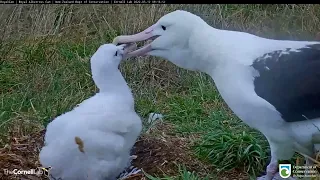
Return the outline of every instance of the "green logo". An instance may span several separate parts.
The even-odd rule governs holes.
[[[291,164],[279,164],[279,167],[280,177],[285,178],[289,178],[291,174]]]

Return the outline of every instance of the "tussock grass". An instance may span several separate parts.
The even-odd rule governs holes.
[[[219,171],[229,170],[235,167],[245,167],[245,171],[249,172],[251,174],[258,175],[254,173],[264,170],[264,164],[267,158],[265,143],[261,142],[255,135],[245,131],[239,132],[225,131],[226,129],[223,131],[218,131],[214,134],[207,135],[201,143],[201,144],[195,147],[199,155],[204,159],[209,159],[215,166],[220,167]]]
[[[0,20],[0,117],[1,145],[5,144],[11,126],[18,118],[45,127],[50,120],[73,107],[97,91],[91,79],[89,61],[90,57],[99,45],[111,42],[114,37],[121,34],[132,34],[144,29],[152,24],[163,15],[177,9],[187,10],[200,16],[212,26],[223,29],[244,31],[269,38],[284,39],[310,40],[314,39],[320,28],[320,5],[220,5],[214,5],[54,5],[50,6],[42,5],[1,5]],[[165,120],[173,124],[176,128],[174,133],[180,136],[194,136],[195,152],[201,158],[211,162],[217,169],[226,170],[241,166],[252,174],[257,174],[264,168],[267,148],[261,148],[267,145],[263,136],[241,123],[225,105],[212,83],[212,79],[201,73],[183,70],[166,61],[158,58],[146,57],[132,60],[121,64],[121,70],[135,94],[137,111],[144,117],[150,112],[158,112],[166,115]],[[185,169],[172,179],[198,179],[192,174],[187,174]],[[29,125],[23,129],[24,133],[30,133],[35,129]],[[224,159],[222,154],[227,154]]]

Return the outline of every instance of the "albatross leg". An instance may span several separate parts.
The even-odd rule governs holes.
[[[277,150],[277,146],[267,137],[268,142],[269,142],[271,154],[271,159],[269,164],[266,169],[266,171],[265,180],[272,180],[275,175],[278,171],[278,161],[279,159],[276,152]]]
[[[271,161],[269,165],[267,167],[267,173],[265,177],[264,176],[264,180],[281,180],[284,178],[281,178],[279,173],[278,170],[278,161]],[[290,178],[286,178],[286,180],[296,180],[296,178],[292,177],[288,177]],[[260,180],[259,178],[258,180]]]
[[[282,139],[283,141],[279,141],[281,139],[276,139],[277,141],[272,141],[272,139],[270,137],[266,136],[270,146],[271,155],[271,159],[269,164],[266,169],[266,175],[263,177],[265,180],[282,179],[278,173],[278,169],[279,163],[278,165],[278,160],[288,160],[294,155],[294,151],[293,148],[289,147],[291,146],[291,144],[284,140],[288,140],[285,138]],[[293,179],[290,177],[286,179]],[[258,178],[258,180],[260,179],[262,178]]]
[[[271,160],[268,166],[267,167],[267,171],[265,179],[268,180],[272,180],[275,175],[278,171],[278,159],[274,158],[274,155],[273,157],[272,155]]]
[[[307,157],[305,157],[306,161],[305,165],[308,166],[313,166],[314,164],[314,162]]]
[[[278,160],[277,158],[272,151],[272,148],[271,150],[271,160],[269,164],[266,169],[266,175],[261,177],[257,178],[257,180],[272,180],[278,171]]]

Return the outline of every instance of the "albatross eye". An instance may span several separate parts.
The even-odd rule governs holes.
[[[161,28],[164,30],[166,30],[166,27],[162,25]]]
[[[116,51],[115,56],[119,55],[118,54],[118,51]]]

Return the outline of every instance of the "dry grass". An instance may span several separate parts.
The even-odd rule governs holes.
[[[55,36],[74,35],[75,39],[69,36],[68,41],[73,40],[80,41],[92,35],[104,38],[104,34],[110,31],[115,31],[124,34],[128,34],[139,31],[149,26],[162,16],[167,13],[177,9],[181,9],[189,11],[199,15],[210,24],[218,28],[245,31],[269,37],[277,37],[281,35],[296,37],[302,37],[309,34],[309,37],[314,37],[320,27],[319,18],[319,5],[54,5],[50,6],[42,5],[2,5],[2,12],[0,17],[1,29],[4,38],[20,38],[25,37],[32,38],[36,36],[44,36],[51,35]]]
[[[131,34],[142,30],[154,23],[163,15],[177,9],[187,10],[200,16],[211,25],[217,28],[244,31],[269,38],[284,39],[312,40],[319,37],[320,21],[320,5],[217,5],[49,5],[1,5],[0,20],[0,127],[1,133],[0,144],[7,145],[0,153],[0,157],[12,157],[11,164],[1,164],[0,168],[13,165],[22,166],[27,163],[37,166],[36,153],[33,148],[41,146],[39,132],[49,120],[70,109],[96,91],[90,79],[90,72],[88,68],[88,59],[99,44],[111,42],[116,35],[123,34]],[[170,115],[170,120],[176,127],[170,130],[174,135],[178,131],[182,137],[191,137],[192,141],[201,141],[205,133],[217,134],[217,130],[233,129],[236,133],[249,130],[235,118],[222,101],[209,80],[204,75],[181,70],[170,63],[156,58],[137,58],[136,61],[129,62],[122,64],[121,69],[129,84],[135,93],[139,113],[144,116],[150,111],[158,111]],[[258,144],[262,143],[261,136],[254,136],[253,141]],[[175,135],[165,137],[169,141],[175,142]],[[22,158],[29,152],[27,160]],[[21,125],[12,127],[18,121]]]
[[[5,169],[11,170],[16,169],[25,170],[36,169],[41,166],[39,162],[39,158],[38,157],[39,151],[43,145],[44,139],[44,135],[45,131],[38,127],[34,127],[33,125],[28,122],[24,122],[20,119],[11,124],[10,127],[11,131],[9,135],[8,143],[2,148],[0,148],[0,165],[1,169],[0,174],[0,178],[4,180],[12,180],[17,179],[17,176],[13,174],[5,174]],[[23,175],[18,178],[35,179],[39,179],[32,175]],[[26,133],[25,128],[33,126],[33,132]]]

